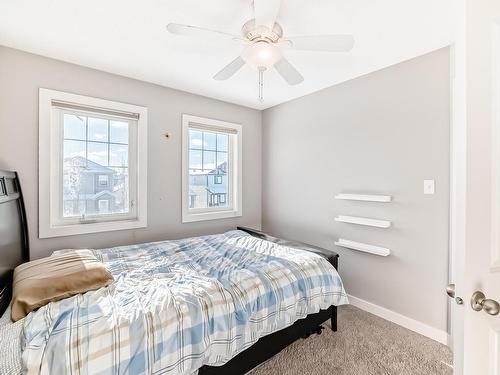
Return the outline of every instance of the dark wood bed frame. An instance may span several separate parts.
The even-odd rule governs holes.
[[[20,264],[29,261],[29,247],[27,221],[21,187],[17,173],[0,170],[0,316],[4,313],[10,302],[12,294],[12,278],[14,269]],[[322,324],[330,319],[332,331],[337,331],[337,307],[332,305],[329,309],[323,310],[299,320],[287,328],[261,338],[253,345],[222,366],[205,366],[199,369],[199,375],[221,375],[244,374],[270,358],[295,341],[300,338],[306,338],[313,333],[320,334],[323,328]],[[326,258],[334,267],[338,270],[338,254],[328,250],[298,242],[280,239],[254,229],[239,227],[238,229],[246,232],[253,236],[275,243],[316,253]]]
[[[12,281],[13,271],[16,266],[29,260],[29,249],[27,223],[22,192],[17,173],[0,170],[0,314],[1,316],[10,303],[12,292]]]

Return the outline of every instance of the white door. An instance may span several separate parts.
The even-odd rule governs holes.
[[[453,111],[454,115],[453,134],[453,155],[452,178],[454,185],[452,192],[452,281],[456,283],[456,297],[463,299],[463,304],[452,302],[452,328],[455,368],[455,374],[476,375],[500,374],[500,316],[498,312],[500,295],[500,115],[500,0],[457,0],[457,37],[454,55],[455,69]],[[470,303],[474,295],[475,301],[475,311]]]

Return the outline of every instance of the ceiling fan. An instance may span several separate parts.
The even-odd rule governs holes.
[[[276,21],[281,4],[281,0],[253,0],[254,18],[248,21],[243,25],[240,36],[218,31],[194,26],[171,23],[167,25],[167,30],[173,34],[197,37],[213,37],[228,38],[240,42],[245,45],[241,55],[237,57],[212,77],[216,80],[228,80],[246,64],[256,68],[259,74],[259,99],[263,101],[263,73],[272,66],[289,85],[296,85],[303,82],[304,78],[297,70],[283,55],[283,50],[287,48],[309,51],[338,52],[348,52],[354,47],[354,39],[352,35],[331,35],[309,36],[284,37],[282,27]]]

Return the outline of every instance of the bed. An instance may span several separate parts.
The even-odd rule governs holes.
[[[25,317],[22,330],[23,366],[33,373],[70,373],[74,370],[81,374],[106,373],[143,374],[147,373],[214,374],[244,374],[299,338],[321,332],[322,324],[328,320],[335,331],[337,306],[348,302],[338,272],[338,256],[332,252],[300,243],[283,240],[249,228],[238,228],[221,234],[96,250],[95,254],[113,274],[115,282],[108,287],[47,305]],[[19,181],[15,172],[0,172],[0,219],[1,285],[0,304],[2,313],[10,301],[13,268],[28,260],[26,218]]]

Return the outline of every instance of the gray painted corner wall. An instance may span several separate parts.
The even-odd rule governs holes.
[[[444,292],[447,281],[448,258],[450,119],[449,49],[446,48],[383,70],[266,110],[263,115],[263,229],[276,235],[304,241],[337,251],[340,255],[340,272],[348,293],[442,330],[447,328],[447,300]],[[381,257],[336,247],[333,242],[339,237],[386,247],[392,250],[390,257]],[[360,192],[389,194],[395,198],[390,204],[341,201],[333,198],[339,192]],[[393,227],[388,230],[335,222],[334,217],[340,214],[393,220]],[[436,179],[436,195],[423,195],[423,179]]]
[[[212,233],[233,229],[237,225],[245,225],[260,228],[261,222],[261,125],[262,115],[259,111],[103,72],[39,56],[0,46],[0,168],[19,171],[26,204],[30,236],[31,258],[38,258],[49,254],[56,249],[76,247],[86,247],[95,248]],[[47,88],[106,99],[140,105],[148,107],[148,228],[142,229],[63,237],[39,240],[38,233],[38,92],[39,87]],[[244,165],[243,186],[243,214],[241,218],[181,224],[181,113],[185,113],[243,124],[243,161]],[[163,136],[166,131],[172,133],[169,141]]]

